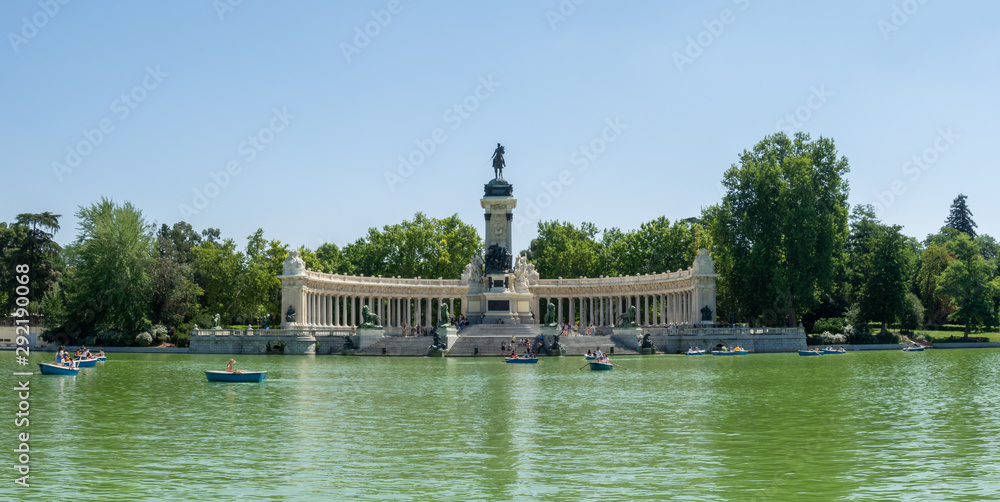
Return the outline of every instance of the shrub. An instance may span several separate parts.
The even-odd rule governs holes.
[[[177,330],[174,335],[174,340],[177,347],[190,347],[190,331],[183,331]]]
[[[842,334],[833,334],[827,331],[817,335],[811,335],[807,336],[807,344],[812,345],[842,345],[846,343],[846,337]]]
[[[166,342],[169,340],[169,332],[166,326],[159,324],[155,324],[151,329],[150,334],[152,338],[153,342],[158,344]]]
[[[874,344],[879,343],[876,337],[870,333],[862,332],[857,330],[851,325],[849,324],[844,326],[844,333],[847,343],[852,344]]]
[[[899,335],[888,331],[882,331],[876,335],[877,343],[886,344],[896,344],[901,343],[901,339]]]
[[[134,340],[134,345],[141,347],[145,347],[149,346],[152,342],[153,338],[151,334],[147,332],[142,332],[137,334]]]
[[[836,318],[821,318],[816,321],[813,327],[813,333],[822,333],[827,332],[837,334],[843,333],[844,329],[844,318],[834,317]]]

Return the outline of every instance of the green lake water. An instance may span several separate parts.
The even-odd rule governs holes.
[[[15,463],[16,432],[31,433],[30,489],[14,485],[16,470],[6,467],[0,500],[924,500],[997,500],[1000,493],[1000,350],[934,350],[921,353],[869,352],[809,358],[790,354],[757,354],[733,357],[639,356],[614,358],[621,366],[610,372],[580,371],[583,361],[575,357],[541,359],[537,365],[504,365],[499,358],[396,358],[321,356],[237,356],[238,368],[268,370],[268,381],[258,384],[209,383],[202,370],[224,368],[228,355],[109,354],[109,361],[70,378],[35,374],[30,377],[30,427],[13,427],[18,398],[10,385],[0,395],[5,467]],[[13,383],[14,353],[0,351],[0,367]],[[49,361],[54,354],[34,354],[31,361]]]

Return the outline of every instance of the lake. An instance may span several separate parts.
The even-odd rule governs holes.
[[[224,369],[229,356],[173,354],[109,354],[109,360],[74,377],[31,375],[30,427],[13,428],[18,396],[10,387],[0,397],[6,418],[2,427],[7,466],[15,462],[16,433],[27,430],[31,436],[30,489],[12,484],[17,472],[8,468],[0,499],[12,500],[440,500],[985,500],[1000,493],[1000,351],[965,349],[904,353],[899,351],[804,357],[793,354],[755,354],[733,357],[662,355],[612,358],[620,366],[609,372],[584,371],[579,357],[543,358],[535,365],[504,365],[499,358],[399,358],[320,356],[237,356],[237,368],[268,370],[267,382],[256,384],[209,383],[202,373],[206,369]],[[1,352],[4,374],[16,371],[13,352]],[[32,354],[32,362],[50,361],[54,354]]]

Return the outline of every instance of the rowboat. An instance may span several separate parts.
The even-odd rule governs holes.
[[[846,354],[846,350],[823,349],[823,354]]]
[[[735,355],[735,351],[712,351],[712,355],[717,356],[731,356]]]
[[[589,362],[590,369],[595,371],[602,370],[609,370],[613,369],[613,364],[609,362],[605,363],[606,362]]]
[[[49,363],[39,363],[39,369],[42,374],[69,375],[77,375],[79,372],[79,370],[66,367]]]
[[[901,350],[909,352],[914,351],[924,351],[925,347],[921,346],[906,346]]]
[[[824,354],[824,352],[822,351],[810,350],[799,350],[798,353],[801,356],[820,356]]]
[[[746,355],[750,352],[747,350],[739,349],[741,350],[734,350],[732,351],[733,355]]]
[[[106,356],[98,356],[96,359],[99,361],[104,362],[107,360]]]
[[[253,371],[233,372],[209,370],[204,370],[208,381],[227,382],[260,382],[266,379],[267,371]]]
[[[696,356],[703,355],[705,354],[705,350],[692,350],[690,349],[684,353],[689,356]]]
[[[592,360],[596,359],[596,357],[591,355],[592,356],[585,356],[585,360],[591,361]]]
[[[505,358],[505,363],[528,364],[533,364],[538,362],[538,358],[526,358],[522,357],[518,358],[513,358],[507,357],[509,358]]]
[[[90,367],[96,367],[98,359],[95,358],[91,359],[76,359],[76,365],[81,368]]]

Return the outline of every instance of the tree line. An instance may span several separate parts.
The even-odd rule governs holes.
[[[222,238],[220,229],[210,228],[198,231],[186,222],[152,225],[135,205],[104,198],[77,211],[80,228],[75,240],[64,248],[55,243],[60,214],[19,214],[14,222],[0,222],[0,302],[5,312],[14,312],[15,264],[29,264],[29,313],[45,324],[44,338],[55,343],[98,345],[146,345],[169,342],[185,345],[193,326],[211,327],[217,314],[223,325],[275,326],[281,323],[280,273],[290,245],[266,237],[261,228],[248,237],[245,249],[239,249],[233,238]],[[473,254],[483,250],[476,230],[454,215],[440,220],[417,213],[412,220],[376,229],[341,249],[329,243],[312,250],[303,246],[298,249],[310,269],[332,273],[413,277],[457,277]]]
[[[998,326],[1000,246],[990,235],[978,235],[965,194],[956,197],[940,231],[921,240],[902,234],[902,227],[881,222],[871,206],[849,207],[848,160],[839,155],[832,139],[777,133],[743,152],[723,176],[724,197],[695,217],[671,221],[662,215],[626,232],[618,228],[598,230],[593,223],[538,222],[538,235],[523,252],[543,278],[617,276],[667,272],[690,267],[699,247],[709,248],[718,272],[718,322],[840,328],[847,323],[863,334],[872,323],[884,331],[891,323],[906,329],[950,322],[965,326],[965,333]],[[171,340],[181,344],[194,325],[209,326],[216,314],[224,325],[278,325],[281,317],[279,276],[290,245],[266,238],[261,228],[248,237],[244,250],[214,227],[198,231],[185,221],[157,226],[148,222],[137,207],[103,198],[77,211],[80,226],[75,240],[63,249],[55,241],[60,216],[51,213],[19,214],[13,222],[0,222],[0,302],[6,312],[14,312],[15,264],[30,263],[30,314],[43,316],[48,340],[64,343],[143,345]],[[331,273],[391,277],[458,278],[473,254],[481,254],[484,246],[475,228],[454,215],[438,220],[418,212],[411,220],[368,230],[368,234],[341,248],[331,243],[299,250],[309,269]]]

